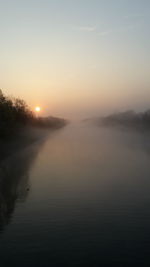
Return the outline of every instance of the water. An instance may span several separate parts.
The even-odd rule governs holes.
[[[0,204],[0,266],[13,266],[17,267],[32,266],[48,267],[63,266],[134,266],[149,266],[150,228],[150,142],[148,134],[117,130],[81,124],[71,124],[63,129],[54,133],[44,142],[24,150],[22,154],[17,155],[3,166],[1,170]]]

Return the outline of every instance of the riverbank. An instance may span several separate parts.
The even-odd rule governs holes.
[[[16,133],[17,134],[12,136],[8,139],[0,139],[0,152],[1,150],[0,157],[0,163],[6,159],[7,158],[12,156],[22,150],[36,143],[44,141],[49,135],[63,128],[67,123],[64,122],[64,124],[60,126],[62,127],[52,128],[43,128],[37,127],[25,126],[19,129],[20,130]]]

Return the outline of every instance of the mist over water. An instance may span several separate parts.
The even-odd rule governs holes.
[[[51,136],[39,146],[24,151],[1,168],[1,187],[0,196],[1,200],[0,213],[0,266],[43,266],[130,266],[134,263],[138,266],[145,266],[149,260],[150,210],[150,170],[149,165],[150,147],[149,136],[145,133],[141,133],[94,126],[86,123],[73,123]]]

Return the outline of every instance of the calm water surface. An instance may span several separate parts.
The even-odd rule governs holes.
[[[24,150],[22,154],[17,155],[1,166],[0,195],[0,266],[14,266],[18,267],[31,266],[49,267],[62,266],[134,266],[149,266],[150,260],[149,252],[150,248],[150,136],[142,133],[120,131],[92,126],[82,124],[71,124],[65,128],[50,135],[46,141]]]

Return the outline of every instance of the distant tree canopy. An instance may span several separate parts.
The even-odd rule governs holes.
[[[121,112],[109,115],[109,116],[104,117],[99,120],[100,124],[108,125],[116,125],[129,126],[137,128],[146,129],[150,129],[150,110],[146,110],[145,112],[141,112],[137,113],[131,110],[128,111],[122,112]]]

